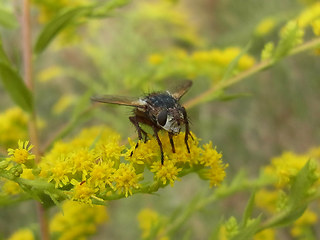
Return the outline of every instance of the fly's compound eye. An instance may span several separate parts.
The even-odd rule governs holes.
[[[164,126],[166,124],[167,120],[167,110],[163,110],[158,114],[157,118],[157,122],[162,126]]]

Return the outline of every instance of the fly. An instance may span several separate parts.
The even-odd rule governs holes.
[[[175,153],[175,148],[173,138],[173,136],[179,133],[183,125],[185,126],[185,135],[184,140],[188,153],[190,153],[190,149],[188,143],[188,136],[192,136],[189,129],[189,123],[186,110],[179,102],[182,96],[189,90],[192,85],[192,81],[186,80],[180,85],[172,93],[168,91],[162,92],[154,92],[139,98],[130,98],[121,96],[105,95],[92,97],[91,100],[95,102],[115,104],[134,107],[133,116],[129,117],[130,122],[134,125],[137,131],[139,140],[143,140],[143,135],[146,143],[147,139],[147,132],[141,128],[140,124],[148,125],[152,128],[161,152],[161,163],[163,164],[164,160],[164,156],[162,143],[158,135],[159,130],[163,130],[167,131],[173,153]],[[139,147],[137,142],[137,144],[135,148]],[[132,151],[130,157],[133,153]]]

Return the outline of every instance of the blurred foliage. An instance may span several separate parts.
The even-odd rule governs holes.
[[[234,1],[147,0],[135,1],[121,0],[31,1],[31,27],[33,38],[33,67],[35,91],[30,91],[23,82],[23,61],[19,21],[22,9],[20,2],[0,0],[0,110],[0,204],[4,206],[0,212],[0,239],[40,239],[40,230],[34,215],[34,206],[24,201],[36,199],[49,209],[51,239],[84,239],[94,234],[94,239],[195,239],[318,239],[320,234],[317,226],[319,213],[319,143],[320,139],[318,102],[319,98],[320,4],[317,0],[279,1]],[[111,94],[138,97],[152,91],[170,90],[183,79],[193,79],[193,87],[183,99],[192,123],[191,128],[195,138],[192,144],[192,160],[188,159],[182,135],[175,138],[179,152],[178,157],[171,153],[168,138],[162,136],[167,156],[164,167],[159,164],[159,153],[155,139],[140,144],[132,158],[127,157],[136,145],[134,129],[127,118],[131,109],[111,106],[100,107],[90,104],[90,96],[97,94]],[[41,162],[37,165],[28,125],[36,114],[40,141]],[[107,126],[106,132],[88,127],[101,123]],[[107,204],[108,215],[103,207],[93,204]],[[200,178],[193,178],[191,172],[196,172]],[[209,190],[208,185],[218,186]],[[216,165],[209,164],[211,158]],[[210,181],[204,185],[202,179]],[[17,216],[28,215],[25,219]]]

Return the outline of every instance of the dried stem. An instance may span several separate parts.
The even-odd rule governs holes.
[[[34,89],[32,74],[32,54],[31,33],[30,10],[30,0],[23,0],[23,4],[21,24],[22,28],[22,47],[23,55],[24,77],[25,83],[32,94]],[[39,162],[40,157],[38,133],[36,121],[36,113],[34,108],[30,115],[29,124],[29,131],[30,139],[34,147],[34,153],[36,157],[36,161]],[[46,218],[45,210],[41,204],[41,203],[37,202],[37,209],[40,226],[41,232],[41,239],[45,240],[49,240],[49,234],[47,216]]]

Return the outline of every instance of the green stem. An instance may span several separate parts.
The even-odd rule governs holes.
[[[266,60],[259,63],[247,70],[242,72],[237,75],[218,83],[210,88],[206,91],[201,94],[197,97],[194,98],[185,103],[184,106],[187,108],[191,108],[199,104],[207,99],[214,94],[214,93],[222,90],[247,78],[248,77],[253,75],[275,64],[275,61],[271,60]],[[320,46],[320,38],[315,38],[317,39],[312,40],[301,45],[293,49],[289,52],[288,56],[292,56],[300,53]]]

